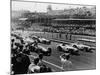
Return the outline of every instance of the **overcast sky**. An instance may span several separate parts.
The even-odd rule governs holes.
[[[51,5],[53,10],[61,10],[71,8],[82,7],[84,6],[76,5],[60,4],[56,4],[44,3],[28,2],[16,1],[12,1],[12,10],[28,10],[32,12],[36,11],[39,12],[47,12],[47,9],[48,5]],[[92,6],[88,6],[86,7],[90,7]]]

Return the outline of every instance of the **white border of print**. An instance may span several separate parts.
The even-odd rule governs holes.
[[[1,0],[0,3],[0,10],[1,8],[0,15],[0,27],[1,25],[0,30],[0,36],[1,34],[0,39],[0,61],[1,59],[0,64],[0,75],[8,75],[10,71],[10,0]],[[96,45],[97,49],[96,47],[97,53],[97,61],[96,61],[97,63],[96,70],[92,70],[76,71],[64,72],[48,73],[43,73],[40,75],[62,75],[60,74],[67,75],[65,74],[76,75],[74,74],[81,75],[79,74],[83,75],[88,74],[92,75],[96,75],[100,74],[99,71],[100,63],[99,59],[100,55],[99,57],[100,53],[99,55],[100,52],[99,47],[99,43],[100,39],[98,38],[100,38],[99,31],[100,33],[99,29],[100,31],[99,27],[100,25],[99,25],[100,23],[99,22],[100,10],[98,10],[100,6],[99,1],[100,0],[96,1],[98,0],[27,0],[30,1],[36,1],[47,2],[62,3],[77,4],[93,5],[96,5],[97,14],[96,12],[97,17],[96,32],[97,33],[96,36],[97,37],[96,40],[97,41]]]

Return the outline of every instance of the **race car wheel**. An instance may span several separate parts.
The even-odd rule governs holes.
[[[93,52],[91,48],[89,48],[91,49],[87,48],[86,52],[91,52],[92,53]]]
[[[37,49],[36,52],[36,53],[40,54],[41,53],[41,49]]]
[[[48,48],[48,56],[50,56],[52,52],[52,49],[50,48]]]
[[[46,41],[42,41],[43,45],[44,44],[48,43]]]
[[[57,48],[58,51],[62,51],[62,49],[59,45]]]
[[[71,49],[70,48],[68,52],[72,54],[75,52]]]
[[[74,53],[73,51],[73,54],[79,56],[80,55],[79,51],[75,51]]]
[[[75,45],[73,45],[73,47],[78,49],[79,48]]]
[[[51,41],[49,41],[48,44],[51,44]]]
[[[86,47],[84,47],[84,51],[89,52],[89,49]]]

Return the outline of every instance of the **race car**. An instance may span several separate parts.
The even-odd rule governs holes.
[[[22,36],[17,34],[11,33],[11,37],[15,37],[17,39],[22,40],[24,38]]]
[[[24,42],[29,43],[33,43],[34,41],[34,40],[28,37],[23,38],[24,40]]]
[[[15,40],[13,41],[17,43],[22,43],[23,39],[22,37],[12,34],[11,36],[11,40]]]
[[[49,44],[47,45],[51,44],[51,40],[46,40],[48,39],[42,38],[34,35],[30,35],[32,36],[28,36],[34,40],[37,40],[39,42],[37,43],[47,44]]]
[[[48,40],[44,38],[38,38],[38,42],[40,43],[47,44],[51,44],[51,40]]]
[[[92,50],[96,50],[94,49],[96,48],[92,47],[79,43],[72,43],[71,45],[75,48],[79,49],[79,50],[88,52],[92,52]]]
[[[34,35],[32,35],[28,36],[34,40],[38,40],[39,37]]]
[[[50,56],[52,51],[51,52],[51,48],[47,48],[47,49],[40,45],[36,46],[35,47],[35,51],[36,53],[41,54],[41,53],[45,56]]]
[[[60,51],[69,53],[75,55],[79,55],[79,50],[78,49],[71,46],[72,45],[64,44],[61,44],[57,45],[57,50]]]
[[[41,53],[46,56],[50,56],[51,54],[51,48],[47,48],[47,49],[40,45],[38,45],[38,48],[37,46],[36,51],[37,53]]]

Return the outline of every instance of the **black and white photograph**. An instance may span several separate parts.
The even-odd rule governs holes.
[[[42,73],[61,72],[73,71],[88,70],[95,70],[96,68],[96,5],[89,5],[60,3],[41,2],[35,1],[11,0],[11,17],[10,33],[11,55],[10,53],[11,64],[10,62],[11,75],[22,74],[31,74]]]

